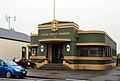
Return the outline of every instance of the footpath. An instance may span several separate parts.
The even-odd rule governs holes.
[[[114,69],[109,73],[105,75],[95,77],[91,78],[89,78],[89,81],[120,81],[120,66]]]
[[[118,67],[111,70],[99,71],[80,71],[66,70],[42,70],[34,68],[35,69],[28,69],[28,77],[40,78],[47,79],[59,79],[64,80],[79,81],[120,81],[120,67]]]

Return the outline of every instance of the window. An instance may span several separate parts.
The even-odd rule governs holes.
[[[107,51],[106,47],[94,46],[86,46],[88,47],[84,46],[82,47],[80,47],[80,56],[85,56],[98,57],[107,57]]]
[[[80,56],[88,56],[88,50],[85,48],[81,48],[80,52]]]
[[[31,47],[30,50],[30,56],[32,54],[36,54],[37,56],[38,52],[38,47]]]

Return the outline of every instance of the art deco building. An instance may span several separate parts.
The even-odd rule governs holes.
[[[102,70],[111,68],[115,66],[116,64],[114,58],[115,56],[116,58],[116,43],[105,31],[93,30],[86,31],[82,30],[80,30],[78,25],[76,23],[72,22],[60,21],[54,20],[51,22],[40,24],[38,26],[38,34],[31,34],[31,43],[32,44],[28,45],[31,51],[30,54],[30,59],[35,60],[33,61],[39,62],[36,64],[40,65],[37,67],[41,67],[45,65],[45,64],[56,63],[60,63],[74,70],[83,70],[81,69],[90,70]]]

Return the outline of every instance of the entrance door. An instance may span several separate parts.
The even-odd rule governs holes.
[[[63,53],[63,44],[58,44],[54,43],[53,45],[52,43],[52,63],[62,63]]]

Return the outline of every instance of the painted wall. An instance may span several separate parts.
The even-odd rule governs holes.
[[[27,45],[31,43],[27,43],[18,41],[9,40],[5,39],[0,39],[0,58],[6,58],[11,60],[15,57],[18,58],[22,58],[22,47],[26,47],[27,48],[26,51],[27,53],[26,57],[28,57],[28,50]]]
[[[105,43],[105,36],[102,34],[79,34],[79,41],[77,41],[81,43],[85,43],[88,42],[86,43],[90,42],[88,43],[92,42]]]
[[[39,42],[38,36],[31,36],[31,44],[38,44]]]
[[[75,40],[74,35],[75,37],[74,33],[75,35],[76,31],[74,28],[58,28],[60,29],[56,32],[53,32],[51,29],[41,30],[38,31],[39,39],[52,38],[68,38],[72,40]]]

